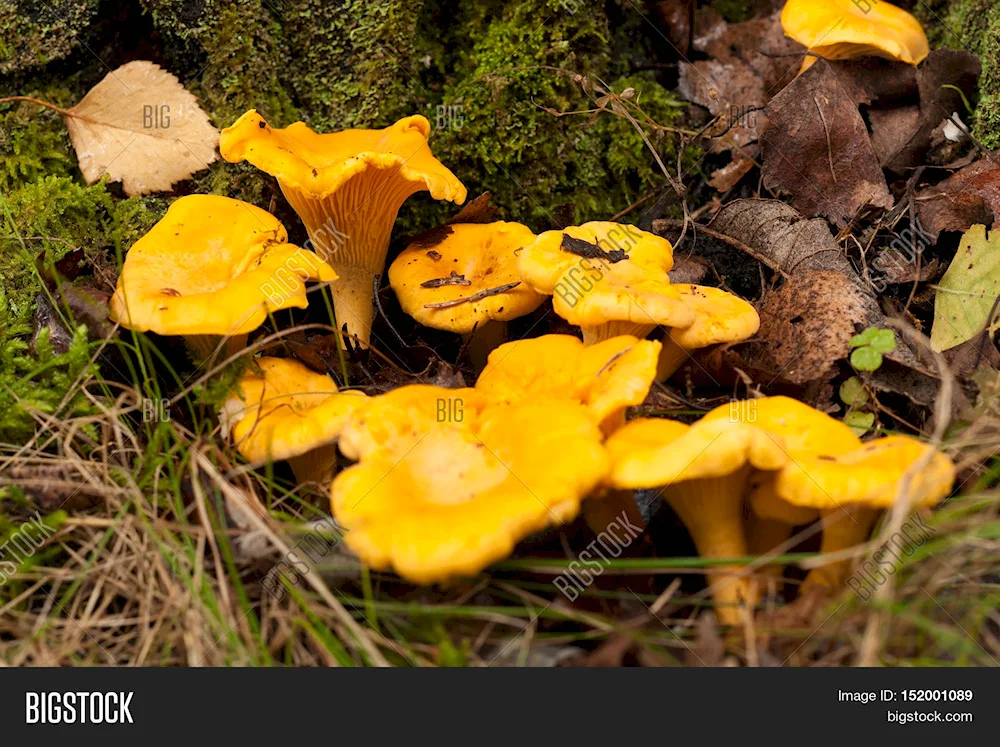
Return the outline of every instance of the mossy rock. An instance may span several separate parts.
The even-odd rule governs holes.
[[[385,126],[411,113],[423,113],[432,122],[432,149],[476,193],[489,189],[506,217],[546,228],[558,210],[572,204],[574,220],[608,217],[664,182],[643,140],[629,123],[605,112],[592,122],[586,115],[556,116],[556,112],[590,110],[596,97],[584,89],[582,81],[611,80],[619,91],[631,84],[641,91],[640,105],[657,123],[670,127],[682,106],[658,84],[651,73],[621,81],[630,71],[629,61],[654,58],[648,25],[629,4],[533,0],[517,2],[453,0],[431,3],[407,0],[351,0],[333,4],[319,0],[246,0],[228,4],[213,0],[142,0],[157,31],[168,41],[168,67],[182,77],[200,74],[189,84],[217,126],[224,127],[248,108],[255,108],[279,126],[301,119],[318,131]],[[267,207],[276,191],[270,179],[245,168],[216,163],[209,175],[196,178],[195,189],[225,194]],[[410,200],[401,212],[397,235],[410,234],[443,219],[455,209],[420,196]],[[676,137],[661,129],[647,133],[672,164]]]
[[[14,0],[0,3],[0,75],[12,75],[41,67],[70,55],[77,49],[80,36],[92,22],[101,0]]]

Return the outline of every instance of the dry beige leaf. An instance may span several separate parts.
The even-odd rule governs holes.
[[[111,72],[67,113],[66,120],[72,143],[77,153],[80,169],[89,185],[107,173],[112,181],[121,181],[126,195],[139,195],[157,191],[169,191],[174,183],[186,179],[215,160],[219,135],[193,95],[185,89],[175,76],[148,61],[133,61]]]

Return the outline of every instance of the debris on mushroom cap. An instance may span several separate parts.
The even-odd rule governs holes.
[[[230,395],[224,403],[220,418],[238,450],[250,462],[289,459],[335,440],[349,416],[369,400],[363,392],[352,390],[340,391],[328,375],[316,373],[299,362],[291,359],[261,357],[254,361],[260,372],[251,370],[240,380],[238,390]]]
[[[728,475],[747,465],[762,470],[778,470],[788,459],[781,437],[771,436],[752,425],[726,421],[700,421],[691,426],[664,419],[641,418],[629,422],[609,437],[606,445],[612,458],[611,485],[621,488],[648,488]]]
[[[286,230],[274,216],[250,204],[222,196],[192,195],[176,199],[165,214],[127,253],[114,295],[110,300],[110,317],[127,328],[167,335],[239,335],[255,330],[266,318],[268,312],[286,308],[304,308],[307,304],[305,285],[306,280],[332,281],[337,277],[333,270],[315,254],[287,243]]]
[[[593,222],[541,234],[519,254],[519,271],[521,279],[537,291],[552,296],[554,309],[559,316],[583,328],[585,340],[595,341],[619,334],[632,334],[642,338],[659,324],[675,327],[689,326],[694,320],[694,314],[681,300],[678,291],[671,287],[668,274],[673,264],[671,245],[666,239],[640,230],[633,225],[605,222]]]
[[[932,446],[906,436],[894,435],[867,442],[860,447],[833,457],[799,456],[777,475],[775,489],[780,498],[797,505],[823,509],[837,509],[844,505],[862,504],[875,508],[890,508],[904,489],[912,507],[934,505],[948,495],[955,478],[955,467],[951,460]]]
[[[371,451],[357,464],[341,472],[331,484],[331,499],[334,516],[347,530],[346,543],[366,563],[376,569],[393,569],[408,580],[426,584],[474,574],[509,554],[518,540],[547,526],[567,522],[577,515],[581,500],[601,483],[608,469],[608,457],[601,443],[602,436],[585,407],[572,402],[524,402],[512,405],[491,404],[461,422],[437,422],[403,455],[385,450]]]
[[[852,0],[787,0],[781,15],[781,22],[785,34],[807,47],[811,54],[834,60],[873,56],[896,60],[917,65],[929,54],[929,43],[920,22],[908,12],[885,1],[862,3]]]
[[[399,455],[404,454],[439,424],[460,424],[474,420],[486,403],[486,398],[472,388],[451,389],[430,385],[416,384],[403,386],[371,398],[364,409],[356,411],[344,424],[338,444],[341,452],[350,459],[363,459],[377,451],[385,451]]]
[[[500,221],[486,224],[450,224],[448,234],[432,246],[412,244],[399,255],[389,268],[389,281],[404,311],[424,326],[465,334],[491,320],[507,321],[532,312],[542,304],[545,297],[520,281],[517,269],[517,251],[533,241],[535,235],[526,227],[517,223]]]
[[[659,342],[642,340],[629,336],[618,336],[587,347],[574,336],[552,334],[503,344],[490,353],[486,366],[475,385],[476,391],[492,399],[507,402],[529,400],[570,400],[586,404],[598,422],[607,425],[609,421],[623,416],[625,408],[639,404],[645,399],[654,377],[660,348]]]
[[[780,437],[790,455],[833,456],[848,452],[860,446],[861,442],[852,429],[842,422],[793,398],[782,396],[774,396],[730,402],[713,409],[702,418],[701,422],[729,420],[751,424],[762,430]]]
[[[366,347],[370,337],[373,318],[373,280],[383,271],[392,228],[399,209],[408,196],[427,189],[433,198],[463,203],[467,191],[455,175],[435,158],[426,142],[431,128],[424,116],[410,116],[382,130],[349,130],[325,134],[315,133],[301,121],[282,129],[272,127],[254,110],[249,110],[220,135],[220,152],[231,163],[245,160],[277,178],[286,198],[304,223],[315,251],[328,261],[342,279],[332,291],[337,320]]]

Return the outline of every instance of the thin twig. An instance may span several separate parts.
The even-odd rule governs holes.
[[[426,304],[424,308],[432,309],[441,308],[447,308],[460,305],[466,303],[477,302],[485,298],[503,293],[519,285],[521,281],[516,281],[511,283],[484,290],[476,293],[471,296],[455,299],[449,301],[431,304]]]
[[[435,288],[452,285],[470,286],[471,282],[462,274],[457,273],[453,270],[448,277],[444,277],[436,278],[422,282],[420,286],[424,288]]]
[[[827,142],[829,164],[832,177],[835,183],[837,183],[837,178],[835,172],[833,159],[832,146],[829,129],[825,116],[819,103],[816,97],[814,96],[814,102],[816,106],[823,124]]]

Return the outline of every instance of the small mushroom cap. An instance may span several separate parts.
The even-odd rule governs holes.
[[[558,231],[545,231],[519,254],[519,276],[536,291],[553,296],[553,307],[557,314],[574,325],[592,327],[615,321],[624,321],[653,327],[659,324],[675,327],[687,327],[694,321],[694,313],[682,300],[678,291],[670,285],[668,273],[673,264],[671,245],[667,240],[629,225],[606,222],[592,222]],[[564,237],[594,244],[606,255],[591,257],[582,256],[564,249]]]
[[[296,360],[266,357],[254,360],[260,372],[251,370],[239,381],[239,392],[233,392],[224,403],[221,418],[240,454],[252,462],[289,459],[336,440],[349,415],[362,407],[369,400],[363,392],[351,390],[339,392],[335,383],[328,375],[316,373]]]
[[[613,487],[625,489],[653,488],[691,480],[728,475],[747,465],[763,470],[777,470],[787,462],[787,455],[781,439],[750,425],[725,421],[698,422],[691,426],[664,419],[641,418],[629,422],[609,437],[606,445],[612,461],[610,482]]]
[[[660,343],[624,335],[586,346],[575,336],[552,334],[503,344],[490,353],[486,366],[474,386],[478,392],[491,399],[510,403],[527,400],[543,400],[548,401],[571,400],[587,405],[594,417],[600,422],[644,400],[655,376]]]
[[[860,446],[861,442],[850,427],[828,415],[797,400],[783,396],[775,396],[732,402],[713,409],[703,417],[701,423],[724,420],[751,424],[762,430],[780,437],[791,455],[797,459],[799,454],[834,456],[850,451]]]
[[[370,399],[364,409],[356,411],[344,424],[338,444],[340,451],[351,460],[363,459],[377,451],[385,451],[399,455],[406,452],[426,436],[436,426],[442,424],[459,424],[475,418],[486,402],[482,394],[471,388],[447,388],[430,385],[416,384],[399,387]]]
[[[545,298],[519,279],[515,252],[533,241],[535,236],[527,227],[517,223],[500,221],[486,224],[453,224],[446,227],[448,233],[440,242],[432,246],[413,244],[403,251],[389,268],[389,281],[404,311],[420,323],[432,328],[465,334],[491,320],[508,321],[532,312],[542,304]],[[429,305],[452,302],[512,284],[517,284],[503,292],[487,295],[480,299],[441,308],[428,308]]]
[[[398,179],[421,184],[437,200],[451,200],[461,204],[466,198],[466,189],[454,174],[435,158],[427,144],[430,128],[429,120],[419,115],[406,117],[383,129],[354,129],[324,134],[316,133],[301,121],[284,128],[273,128],[252,108],[221,133],[219,146],[222,157],[231,162],[248,161],[261,170],[277,178],[282,186],[304,191],[316,197],[322,198],[336,191],[352,177],[368,169],[392,170]]]
[[[849,505],[864,505],[874,508],[890,508],[896,500],[905,477],[909,476],[908,491],[913,508],[935,504],[948,495],[955,478],[955,467],[949,458],[929,445],[909,437],[896,435],[870,441],[858,448],[835,457],[797,457],[777,476],[775,490],[781,498],[796,505],[829,510]],[[929,462],[917,470],[917,464],[929,454]]]
[[[758,331],[760,323],[759,315],[752,305],[735,295],[714,287],[685,284],[674,284],[673,288],[679,292],[683,301],[694,311],[694,322],[686,328],[672,328],[669,335],[679,347],[690,350],[716,344],[742,341],[748,339]]]
[[[518,540],[549,525],[566,522],[577,515],[581,500],[600,484],[608,470],[608,458],[601,443],[602,435],[585,408],[576,403],[546,403],[494,404],[461,423],[437,423],[403,456],[379,449],[337,475],[330,488],[334,517],[348,530],[345,536],[348,546],[367,564],[376,569],[392,569],[410,581],[427,584],[473,574],[509,554]]]
[[[110,304],[110,317],[129,329],[168,335],[231,335],[248,333],[262,324],[270,310],[307,307],[305,280],[332,281],[337,277],[333,269],[313,253],[286,243],[287,233],[276,217],[248,203],[216,195],[190,195],[175,200],[163,218],[129,249]]]
[[[831,60],[875,56],[917,65],[930,53],[928,39],[919,21],[908,12],[883,0],[864,4],[851,0],[787,0],[781,15],[781,22],[785,34],[807,47],[811,53]]]

